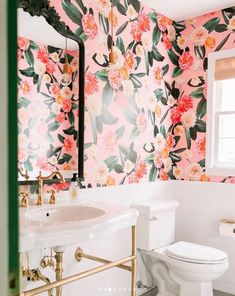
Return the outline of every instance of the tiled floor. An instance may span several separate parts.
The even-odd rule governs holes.
[[[232,295],[228,294],[217,291],[214,291],[214,296],[234,296]],[[156,296],[156,290],[154,291],[150,291],[146,293],[141,295],[142,296]]]

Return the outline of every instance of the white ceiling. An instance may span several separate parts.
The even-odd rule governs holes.
[[[186,20],[193,17],[199,16],[203,14],[216,11],[221,9],[230,7],[235,6],[235,0],[193,0],[195,1],[189,0],[140,0],[148,6],[176,21]]]
[[[33,17],[28,13],[23,11],[22,9],[18,9],[18,36],[24,37],[34,41],[37,42],[41,43],[45,45],[49,45],[60,48],[65,48],[65,37],[64,37],[57,32],[53,27],[48,24],[44,18],[45,17],[36,17],[38,16]],[[77,50],[78,46],[76,42],[70,39],[68,39],[68,49],[73,50]]]

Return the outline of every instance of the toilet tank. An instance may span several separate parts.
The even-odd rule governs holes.
[[[149,250],[159,248],[171,243],[175,241],[175,214],[179,204],[176,200],[150,200],[131,205],[131,207],[139,211],[139,216],[137,222],[137,248],[145,250]]]

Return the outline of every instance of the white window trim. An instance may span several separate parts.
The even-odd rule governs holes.
[[[235,56],[235,48],[222,51],[210,53],[208,55],[208,66],[207,81],[208,85],[207,94],[207,118],[206,141],[206,159],[205,164],[206,172],[211,175],[224,176],[235,176],[235,164],[232,166],[227,163],[218,163],[217,157],[218,155],[218,145],[215,144],[218,143],[218,133],[215,133],[216,128],[218,131],[218,121],[214,120],[220,114],[227,113],[222,111],[218,112],[216,106],[216,100],[215,93],[216,95],[215,88],[214,78],[215,68],[215,63],[217,59],[227,58]]]

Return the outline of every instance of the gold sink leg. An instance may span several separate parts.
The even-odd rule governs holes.
[[[131,296],[135,296],[136,294],[136,252],[136,226],[134,226],[136,225],[132,226],[132,257],[133,255],[135,259],[132,260],[132,264],[131,269],[132,267],[131,274]]]
[[[58,281],[62,279],[63,267],[62,269],[63,257],[63,252],[54,252],[56,253],[55,257],[56,261],[56,267],[55,271],[56,275],[56,281]],[[56,288],[56,296],[62,296],[62,287],[60,286]]]

